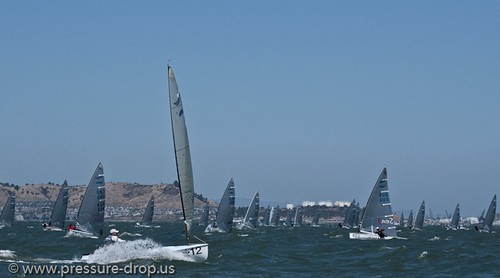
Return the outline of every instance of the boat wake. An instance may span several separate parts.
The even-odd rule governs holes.
[[[91,254],[87,256],[85,262],[92,264],[105,264],[120,263],[139,259],[159,261],[164,260],[185,260],[185,257],[177,252],[170,250],[158,243],[157,243],[150,239],[139,239],[141,240],[136,240],[106,245],[97,249]]]
[[[8,250],[0,250],[0,258],[3,259],[9,259],[14,258],[16,257],[15,252],[16,251]]]

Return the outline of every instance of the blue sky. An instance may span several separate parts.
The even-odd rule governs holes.
[[[258,190],[262,199],[295,203],[305,200],[359,200],[363,206],[382,168],[387,165],[393,210],[417,209],[423,199],[435,215],[450,211],[460,202],[463,215],[478,215],[500,189],[500,88],[500,3],[492,1],[426,1],[412,2],[390,1],[253,1],[249,2],[229,1],[0,1],[0,78],[1,110],[0,181],[18,184],[68,180],[69,184],[86,184],[99,161],[103,162],[107,181],[124,181],[146,183],[172,182],[176,177],[168,108],[167,81],[167,62],[173,67],[182,94],[191,147],[196,191],[218,201],[230,177],[234,177],[238,197],[249,198]]]

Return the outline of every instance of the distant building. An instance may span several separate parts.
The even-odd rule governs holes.
[[[333,207],[333,202],[331,201],[319,201],[318,204],[320,206]]]
[[[302,204],[303,207],[314,206],[316,205],[316,202],[312,201],[303,201]]]
[[[287,204],[286,207],[288,209],[293,209],[294,207],[294,205],[292,204]]]
[[[340,207],[350,206],[351,202],[349,201],[335,201],[334,205]]]

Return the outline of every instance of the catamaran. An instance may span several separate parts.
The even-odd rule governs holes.
[[[3,207],[2,211],[0,215],[0,228],[2,228],[5,226],[12,227],[14,222],[15,209],[15,205],[16,199],[14,194],[9,193],[9,195]]]
[[[493,222],[495,218],[496,212],[496,194],[495,194],[490,204],[483,221],[479,223],[479,224],[475,226],[475,229],[481,232],[485,232],[490,233],[491,231]]]
[[[154,204],[154,196],[151,196],[145,209],[141,222],[137,223],[137,226],[142,227],[147,227],[145,228],[151,227],[153,218],[155,205]]]
[[[370,240],[379,239],[392,239],[394,238],[405,239],[398,236],[394,222],[389,193],[387,174],[386,168],[384,167],[377,181],[374,186],[365,208],[361,221],[360,232],[356,233],[353,232],[349,233],[349,238],[352,239]]]
[[[186,245],[174,246],[165,246],[167,250],[175,252],[182,255],[184,260],[195,262],[204,262],[208,257],[208,244],[196,237],[201,243],[194,244],[190,242],[191,236],[191,227],[193,222],[194,210],[194,186],[190,150],[184,112],[179,89],[172,69],[169,65],[168,67],[169,99],[170,105],[171,123],[177,172],[184,222],[184,229],[186,241]]]
[[[254,229],[257,227],[258,213],[260,208],[259,203],[259,194],[260,193],[256,192],[253,197],[248,207],[244,218],[242,222],[238,225],[238,229],[248,228],[250,229]]]
[[[51,231],[63,231],[65,228],[65,222],[67,210],[68,198],[68,187],[66,179],[61,187],[61,188],[54,204],[50,220],[44,228],[44,230]]]
[[[422,202],[416,217],[414,226],[413,227],[414,230],[422,230],[424,222],[425,208],[425,201]]]
[[[232,229],[235,207],[235,189],[234,182],[233,178],[231,178],[225,190],[219,205],[215,221],[211,224],[209,224],[205,230],[205,233],[215,232],[224,233],[231,233]]]
[[[69,229],[66,236],[70,236],[86,238],[92,238],[96,239],[103,235],[104,212],[105,208],[105,182],[102,162],[99,163],[95,170],[93,175],[90,180],[85,193],[76,218],[76,229]]]

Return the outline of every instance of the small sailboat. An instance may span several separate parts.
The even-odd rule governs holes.
[[[287,217],[285,221],[284,226],[288,227],[292,227],[293,225],[292,221],[293,215],[293,210],[289,208],[287,210]]]
[[[208,202],[204,207],[204,209],[202,215],[198,224],[199,225],[205,227],[208,225],[209,217],[209,207]]]
[[[211,224],[205,229],[205,233],[215,232],[224,233],[231,233],[232,229],[235,207],[235,189],[234,182],[233,178],[231,178],[225,190],[219,205],[215,221]]]
[[[453,230],[457,230],[459,229],[460,215],[460,207],[458,202],[457,205],[454,211],[452,216],[451,221],[449,228],[449,229]]]
[[[399,223],[400,228],[401,227],[404,227],[404,214],[405,213],[401,212]]]
[[[356,233],[349,233],[349,238],[352,239],[370,240],[379,239],[391,239],[395,238],[404,239],[397,236],[396,226],[395,228],[389,193],[387,171],[385,167],[384,167],[377,181],[374,186],[366,205],[361,221],[360,232]]]
[[[413,228],[415,230],[422,230],[424,221],[425,209],[425,201],[423,201],[418,211]]]
[[[295,212],[294,218],[293,219],[292,226],[296,227],[300,227],[302,224],[302,206],[297,206]]]
[[[68,200],[68,187],[66,179],[61,187],[55,202],[53,208],[50,220],[44,228],[44,230],[51,231],[63,231],[65,228],[65,222],[67,210]]]
[[[413,210],[410,210],[410,211],[407,221],[406,227],[411,228],[409,229],[413,228]]]
[[[280,215],[280,209],[278,205],[276,208],[272,207],[271,209],[271,213],[270,218],[271,218],[270,222],[270,226],[275,226],[275,227],[279,226]]]
[[[240,229],[247,228],[251,229],[255,229],[257,227],[258,213],[260,208],[259,203],[260,203],[259,198],[259,194],[260,193],[256,192],[253,197],[248,207],[244,218],[240,225],[237,227]]]
[[[320,211],[318,207],[315,207],[315,210],[313,218],[311,223],[311,227],[319,227]]]
[[[145,209],[141,222],[137,223],[137,226],[142,227],[147,227],[145,228],[151,227],[153,218],[155,205],[154,204],[154,196],[151,196]]]
[[[496,194],[495,194],[489,206],[483,221],[479,223],[479,224],[475,226],[475,229],[481,232],[485,232],[490,233],[492,229],[493,222],[495,218],[496,212]]]
[[[168,65],[169,97],[170,105],[171,123],[177,172],[184,222],[184,229],[186,241],[186,245],[172,246],[166,246],[165,248],[178,254],[185,260],[193,262],[204,262],[208,257],[208,244],[204,242],[195,244],[190,242],[191,236],[191,227],[193,222],[194,212],[194,187],[193,176],[189,144],[187,130],[185,122],[184,112],[180,94],[172,68]]]
[[[72,236],[86,238],[92,238],[96,239],[103,235],[104,214],[105,206],[105,182],[102,162],[99,163],[95,170],[93,175],[90,180],[85,193],[76,218],[76,229],[69,229],[66,236]]]
[[[268,207],[265,211],[264,213],[264,217],[261,224],[263,226],[269,226],[271,214],[271,208],[269,205]]]
[[[349,229],[353,228],[354,224],[355,213],[356,207],[356,201],[357,200],[353,199],[345,214],[344,219],[342,226],[344,228]]]
[[[9,193],[9,195],[3,207],[2,211],[0,215],[0,227],[8,226],[9,227],[13,227],[15,211],[15,207],[16,199],[15,195],[13,193]]]

